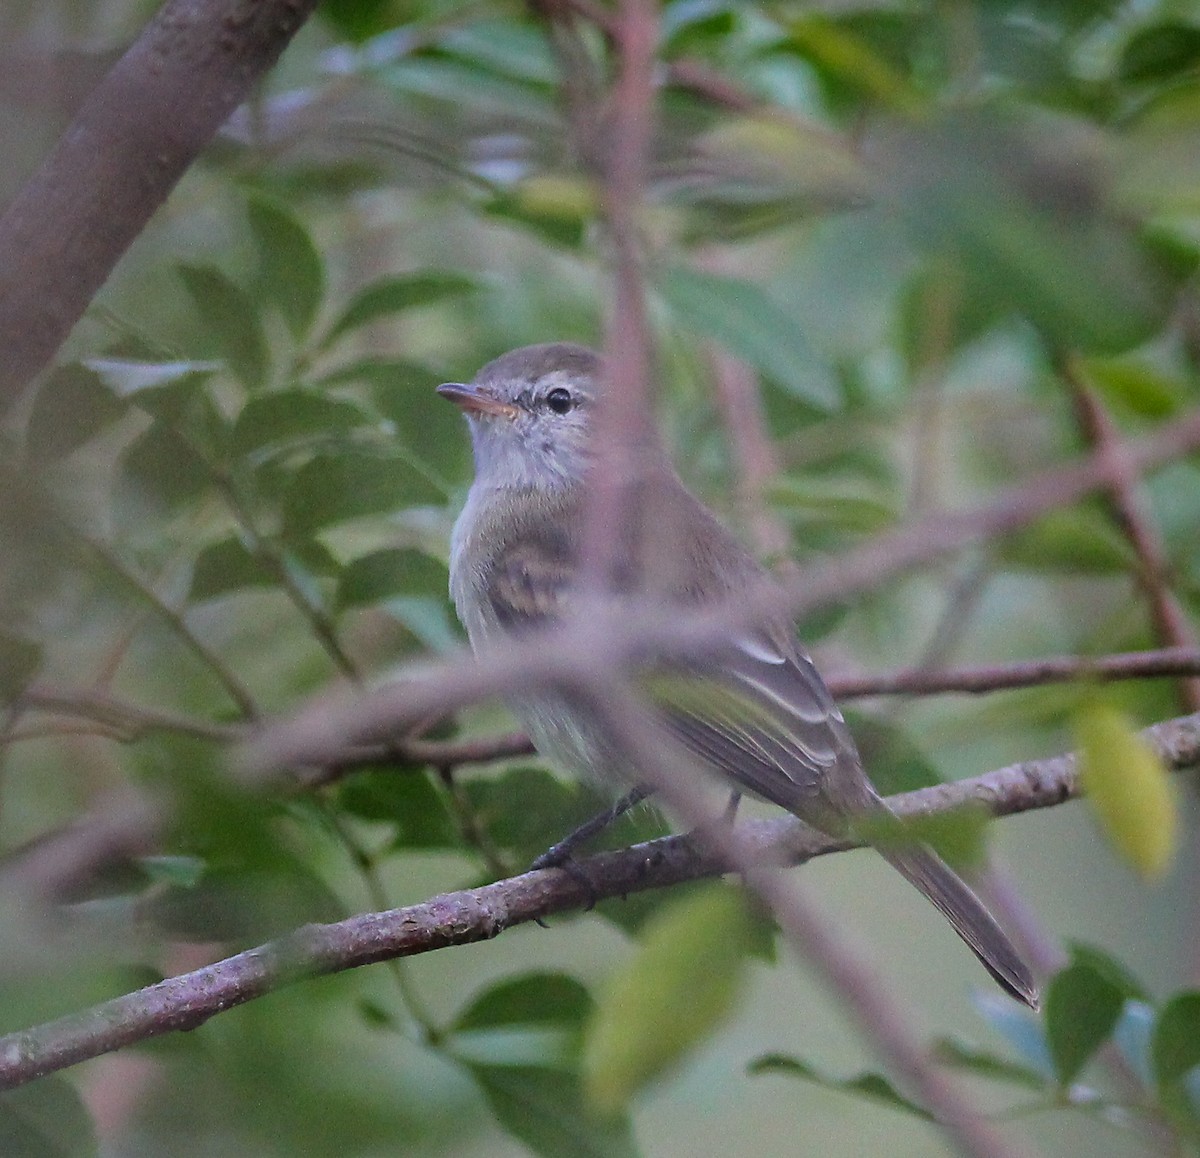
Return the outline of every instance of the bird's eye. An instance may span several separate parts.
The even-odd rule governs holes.
[[[574,401],[570,392],[566,388],[558,387],[548,392],[545,398],[545,402],[550,409],[557,414],[566,414],[572,407]]]

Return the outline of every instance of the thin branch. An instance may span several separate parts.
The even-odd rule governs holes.
[[[934,670],[921,668],[901,669],[888,673],[853,675],[831,675],[826,682],[836,699],[849,699],[880,695],[984,694],[1001,690],[1028,688],[1057,682],[1084,681],[1101,682],[1200,675],[1200,648],[1177,647],[1096,657],[1059,656],[1001,664]]]
[[[1016,1153],[965,1095],[956,1081],[939,1069],[883,980],[852,950],[798,881],[782,871],[782,863],[751,843],[734,824],[712,823],[711,787],[697,777],[687,752],[657,725],[644,704],[632,691],[613,684],[599,689],[586,684],[575,690],[588,697],[594,711],[630,766],[640,769],[641,781],[693,831],[704,834],[697,840],[715,851],[722,863],[739,874],[747,888],[763,902],[794,950],[813,967],[842,1000],[881,1055],[918,1096],[962,1153],[976,1158],[1003,1158]]]
[[[41,168],[12,199],[0,220],[0,412],[8,409],[30,381],[49,362],[115,266],[189,166],[262,75],[269,70],[316,5],[316,0],[169,0],[85,101]]]
[[[1061,359],[1060,372],[1070,388],[1080,427],[1088,443],[1099,454],[1108,456],[1111,466],[1109,500],[1115,518],[1134,551],[1139,567],[1139,580],[1148,600],[1157,641],[1165,646],[1196,647],[1198,638],[1183,608],[1170,585],[1170,562],[1163,539],[1141,491],[1138,473],[1128,458],[1121,434],[1098,394],[1088,381],[1083,367],[1076,356]],[[1179,681],[1179,698],[1182,709],[1189,711],[1200,711],[1200,680],[1184,678]]]
[[[720,860],[677,835],[590,858],[584,864],[590,890],[572,875],[552,870],[527,873],[480,888],[441,895],[421,904],[381,913],[363,914],[335,924],[307,926],[282,939],[46,1024],[0,1038],[0,1088],[10,1088],[79,1062],[171,1031],[195,1028],[214,1015],[310,976],[337,972],[388,959],[489,939],[513,926],[583,906],[597,899],[668,886],[720,873]],[[1080,795],[1074,758],[1070,755],[1020,763],[973,778],[888,798],[890,806],[902,817],[926,816],[975,804],[997,818],[1057,805]],[[797,863],[853,847],[853,841],[830,838],[790,818],[738,823],[754,854],[781,856]],[[1155,724],[1143,733],[1170,769],[1179,771],[1200,766],[1200,718],[1199,714]]]

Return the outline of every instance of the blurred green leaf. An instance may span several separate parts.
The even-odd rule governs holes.
[[[925,102],[911,86],[905,75],[880,56],[867,41],[859,37],[852,28],[819,13],[791,21],[787,26],[789,38],[795,47],[816,65],[841,80],[863,89],[886,107],[914,116],[919,116],[925,111]]]
[[[396,0],[322,0],[317,10],[321,17],[337,31],[352,41],[363,41],[385,32],[408,19],[408,14],[404,7],[397,5]]]
[[[295,338],[302,338],[310,329],[323,299],[325,274],[322,259],[307,231],[291,213],[275,202],[261,196],[254,196],[247,205],[248,220],[258,253],[258,287],[267,299],[277,306]]]
[[[416,273],[386,277],[372,283],[358,293],[331,326],[322,344],[326,347],[348,332],[381,319],[414,307],[429,305],[468,293],[476,288],[476,281],[465,274],[441,271],[426,271]]]
[[[644,929],[641,943],[633,960],[611,977],[600,999],[585,1040],[583,1074],[589,1103],[606,1115],[620,1112],[639,1089],[674,1065],[712,1033],[731,1011],[739,988],[745,959],[743,941],[748,930],[747,901],[741,891],[724,884],[715,884],[661,910]]]
[[[939,1038],[934,1042],[933,1055],[938,1063],[963,1072],[1032,1090],[1044,1090],[1047,1084],[1044,1074],[1036,1070],[954,1038]]]
[[[1123,990],[1096,969],[1087,964],[1073,964],[1057,972],[1047,988],[1044,1014],[1047,1039],[1060,1086],[1068,1087],[1096,1052],[1109,1038],[1120,1016],[1126,998]]]
[[[292,475],[283,498],[283,521],[288,536],[304,538],[330,525],[365,516],[394,512],[410,506],[441,502],[444,497],[441,491],[408,461],[394,455],[364,449],[346,448],[338,452],[324,452],[316,455]]]
[[[846,719],[871,780],[879,792],[885,796],[922,789],[942,783],[944,779],[925,754],[904,729],[895,723],[852,709],[846,713]]]
[[[56,368],[39,387],[26,427],[24,445],[26,457],[36,463],[54,460],[81,446],[125,414],[128,408],[107,386],[96,371],[84,365],[74,363]]]
[[[1155,1078],[1159,1086],[1164,1089],[1175,1084],[1191,1070],[1200,1064],[1200,991],[1191,991],[1178,994],[1163,1007],[1155,1023],[1151,1045],[1151,1052]]]
[[[573,978],[561,973],[538,972],[525,974],[496,983],[474,998],[455,1017],[451,1027],[457,1032],[513,1025],[555,1024],[579,1028],[594,1009],[594,1003],[586,988]]]
[[[43,648],[39,644],[4,631],[0,631],[0,703],[7,704],[21,693],[38,672],[43,658]]]
[[[376,424],[366,410],[352,402],[309,389],[295,388],[262,394],[249,399],[238,415],[231,434],[231,450],[237,454],[246,455],[281,446],[335,444],[343,443],[350,431]]]
[[[834,1078],[820,1071],[811,1065],[796,1058],[778,1054],[769,1054],[756,1059],[747,1068],[753,1076],[766,1073],[793,1077],[828,1089],[861,1097],[873,1102],[905,1111],[927,1121],[934,1121],[933,1116],[921,1106],[902,1095],[888,1079],[879,1073],[862,1073],[850,1078]]]
[[[878,817],[866,816],[856,821],[854,827],[856,833],[878,848],[902,850],[910,845],[928,845],[953,867],[960,870],[978,868],[983,864],[986,847],[986,834],[990,817],[983,805],[968,803],[945,812],[901,818],[886,813]]]
[[[1146,991],[1124,964],[1111,954],[1096,946],[1072,940],[1068,945],[1071,964],[1085,966],[1096,972],[1120,992],[1125,999],[1139,1001],[1147,1000]]]
[[[269,364],[269,351],[255,302],[245,291],[220,270],[210,265],[179,263],[177,270],[195,306],[206,331],[216,344],[231,373],[249,388],[259,387],[266,381]]]
[[[842,403],[827,363],[812,347],[797,323],[755,283],[741,279],[677,268],[665,271],[659,278],[659,288],[679,323],[700,337],[717,341],[730,353],[771,377],[795,396],[820,411],[830,411]]]
[[[907,128],[883,130],[875,151],[877,187],[910,225],[912,238],[928,255],[942,261],[952,254],[961,264],[964,289],[994,311],[998,320],[1010,314],[1024,318],[1054,346],[1089,353],[1117,353],[1142,343],[1163,323],[1180,276],[1146,242],[1138,228],[1106,204],[1106,179],[1100,159],[1086,148],[1090,138],[1082,125],[976,107]]]
[[[999,557],[1010,566],[1035,571],[1055,571],[1070,574],[1086,573],[1099,574],[1128,573],[1136,568],[1137,560],[1128,540],[1117,531],[1109,517],[1095,507],[1087,506],[1050,512],[1025,529],[1005,539],[998,550]]]
[[[396,829],[392,847],[398,851],[461,848],[464,840],[447,806],[443,793],[439,792],[425,772],[415,768],[378,767],[359,770],[343,781],[338,790],[338,806],[349,814],[365,820],[391,824]]]
[[[1140,29],[1126,44],[1121,55],[1118,74],[1123,81],[1136,84],[1160,83],[1176,79],[1184,75],[1194,75],[1200,58],[1200,26],[1176,20],[1169,20]]]
[[[261,558],[250,551],[241,539],[232,536],[209,545],[202,550],[194,563],[188,595],[188,602],[197,603],[248,588],[280,586],[280,575]],[[294,548],[303,560],[306,567],[318,574],[329,575],[336,573],[338,564],[318,542],[308,541]]]
[[[171,514],[201,498],[211,485],[211,474],[208,466],[187,440],[171,427],[156,421],[127,447],[122,456],[116,486],[116,501],[119,508],[141,513],[153,513],[160,516]]]
[[[621,1115],[600,1120],[586,1110],[578,1077],[562,1071],[525,1066],[491,1066],[471,1065],[469,1069],[485,1096],[494,1114],[504,1128],[542,1158],[635,1158],[638,1153],[628,1120]]]
[[[0,1095],[0,1152],[7,1158],[91,1158],[99,1153],[92,1120],[74,1087],[63,1078],[53,1075]]]
[[[1167,869],[1177,844],[1178,818],[1173,784],[1160,758],[1121,712],[1100,698],[1091,698],[1076,711],[1073,725],[1079,750],[1081,786],[1093,812],[1115,847],[1138,872],[1147,877],[1159,876]]]
[[[443,600],[448,589],[448,574],[445,564],[418,550],[407,548],[391,548],[374,552],[348,563],[340,576],[336,599],[338,608],[372,605],[397,595],[422,595],[435,593]]]
[[[464,783],[463,789],[478,821],[496,845],[509,852],[518,863],[529,863],[570,832],[609,805],[612,801],[584,784],[560,779],[543,768],[522,766],[508,769],[501,776],[473,779]]]
[[[1188,389],[1186,385],[1146,362],[1129,357],[1117,359],[1092,358],[1084,361],[1084,369],[1089,381],[1095,384],[1107,403],[1133,415],[1149,419],[1166,419],[1179,412],[1188,400]]]

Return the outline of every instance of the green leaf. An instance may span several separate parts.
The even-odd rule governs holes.
[[[158,884],[164,884],[179,888],[192,888],[199,884],[207,869],[207,863],[203,858],[192,856],[183,856],[159,855],[139,857],[137,863],[151,881]]]
[[[451,1027],[456,1032],[519,1025],[554,1025],[581,1027],[584,1021],[594,1011],[594,1003],[587,989],[575,979],[560,973],[539,972],[526,974],[494,984],[477,996],[458,1013]]]
[[[276,203],[260,196],[252,198],[247,207],[248,219],[258,252],[259,263],[258,284],[265,297],[277,306],[295,337],[302,338],[309,330],[320,306],[324,292],[324,267],[321,257],[307,231],[288,211]]]
[[[1123,81],[1134,84],[1163,83],[1188,75],[1194,75],[1197,61],[1200,57],[1200,26],[1175,20],[1165,22],[1140,29],[1126,44],[1119,64],[1119,75]]]
[[[999,550],[999,557],[1010,566],[1037,572],[1063,572],[1070,575],[1089,573],[1101,575],[1127,573],[1137,567],[1136,557],[1128,542],[1114,527],[1110,518],[1094,506],[1051,512],[1023,530],[1005,539]]]
[[[396,595],[426,595],[435,593],[443,600],[448,589],[448,574],[445,564],[420,551],[409,548],[392,548],[374,552],[346,564],[340,578],[335,602],[337,607],[345,608],[376,604]]]
[[[5,631],[0,631],[0,703],[8,703],[21,694],[37,673],[42,663],[43,651],[41,645]]]
[[[1054,347],[1089,353],[1117,353],[1145,342],[1166,320],[1180,277],[1110,200],[1109,182],[1079,127],[1062,118],[1016,114],[1011,103],[1000,113],[995,102],[882,132],[873,156],[877,190],[891,199],[899,215],[910,224],[913,240],[932,258],[957,262],[967,294],[999,318],[1023,317]]]
[[[127,412],[127,406],[109,390],[98,373],[84,365],[76,363],[56,368],[38,389],[25,431],[24,450],[27,458],[36,462],[50,461],[64,456],[88,441]]]
[[[714,884],[660,911],[646,927],[636,956],[610,979],[588,1028],[583,1059],[583,1077],[589,1103],[605,1114],[620,1112],[639,1089],[674,1065],[715,1030],[731,1011],[740,984],[745,958],[744,942],[750,929],[746,898],[739,890],[724,884]]]
[[[1074,965],[1085,965],[1098,973],[1119,990],[1126,1000],[1144,1001],[1148,1000],[1145,989],[1124,964],[1110,954],[1095,946],[1072,940],[1069,944],[1070,962]]]
[[[943,813],[897,818],[889,813],[861,818],[854,823],[855,832],[877,848],[899,850],[912,845],[929,845],[952,866],[958,869],[978,868],[982,865],[986,848],[986,834],[990,817],[985,807],[980,804],[969,802]]]
[[[713,339],[743,361],[773,378],[796,397],[820,411],[831,411],[843,403],[829,367],[800,332],[797,323],[756,284],[740,279],[676,268],[665,271],[658,286],[680,324],[703,338]]]
[[[426,271],[418,273],[386,277],[370,284],[357,294],[333,324],[322,343],[325,348],[351,330],[414,307],[425,306],[468,293],[476,288],[476,281],[464,274],[440,271]]]
[[[89,1158],[99,1153],[92,1121],[82,1101],[72,1085],[58,1076],[49,1076],[14,1090],[0,1093],[0,1153],[7,1158]]]
[[[865,767],[869,770],[871,781],[883,796],[922,789],[943,783],[943,778],[922,750],[899,725],[858,711],[850,710],[845,715]]]
[[[319,453],[294,474],[286,488],[283,501],[283,520],[288,536],[304,538],[328,526],[360,517],[398,511],[411,506],[441,502],[444,498],[442,492],[408,461],[395,455],[348,447],[340,453]]]
[[[518,863],[529,863],[568,833],[608,806],[612,800],[580,783],[561,780],[542,768],[522,766],[508,769],[499,777],[472,779],[463,787],[476,819],[496,845],[510,853]]]
[[[934,1121],[933,1116],[921,1106],[902,1095],[886,1077],[875,1072],[862,1073],[850,1078],[833,1078],[807,1063],[793,1057],[777,1054],[769,1054],[756,1059],[747,1067],[752,1076],[767,1073],[781,1074],[816,1084],[828,1089],[859,1096],[873,1102],[905,1111],[927,1121]]]
[[[1119,710],[1099,698],[1088,699],[1077,711],[1073,723],[1079,750],[1079,776],[1087,801],[1114,846],[1139,873],[1147,877],[1161,876],[1172,859],[1178,839],[1178,817],[1174,786],[1160,758]]]
[[[1040,1072],[957,1039],[949,1038],[939,1038],[934,1043],[933,1054],[938,1063],[954,1069],[981,1077],[1035,1090],[1043,1090],[1047,1085],[1045,1076]]]
[[[171,427],[156,421],[122,453],[115,500],[122,509],[161,516],[171,514],[199,499],[210,488],[211,478],[208,466],[187,440]]]
[[[513,1136],[543,1158],[636,1158],[637,1152],[628,1120],[621,1115],[600,1120],[587,1112],[578,1079],[575,1075],[557,1070],[528,1066],[486,1066],[474,1064],[468,1067],[501,1125]]]
[[[428,774],[416,768],[381,767],[359,770],[340,785],[337,799],[341,809],[364,820],[389,823],[396,829],[391,848],[398,850],[461,849],[464,840],[448,808],[443,794],[434,786]]]
[[[278,583],[278,577],[237,538],[231,537],[205,547],[194,562],[187,602],[196,603],[249,587],[270,587]]]
[[[1178,1082],[1190,1071],[1200,1064],[1200,991],[1188,991],[1176,995],[1162,1009],[1155,1024],[1151,1044],[1151,1055],[1155,1079],[1160,1089],[1164,1091]]]
[[[268,348],[256,305],[252,298],[219,269],[208,265],[182,263],[176,268],[195,305],[205,329],[215,342],[230,372],[249,388],[259,387],[266,381],[269,363]]]
[[[352,402],[309,389],[295,388],[266,393],[249,399],[234,423],[231,438],[231,449],[235,454],[246,455],[277,447],[342,442],[348,432],[362,427],[379,425],[363,408]]]
[[[1166,419],[1178,413],[1187,403],[1189,392],[1188,385],[1145,361],[1131,357],[1119,358],[1092,358],[1084,361],[1084,371],[1089,381],[1095,384],[1107,403],[1135,416],[1156,420]]]
[[[1045,1026],[1047,1039],[1059,1083],[1064,1088],[1070,1085],[1099,1048],[1108,1040],[1120,1016],[1126,998],[1122,989],[1097,970],[1087,964],[1073,964],[1059,971],[1048,985],[1045,1003]]]

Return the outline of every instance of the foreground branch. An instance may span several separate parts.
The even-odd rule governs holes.
[[[12,405],[25,385],[50,361],[116,264],[193,161],[278,56],[314,8],[317,0],[170,0],[87,99],[43,165],[11,202],[0,221],[0,413]]]
[[[672,837],[589,858],[584,864],[592,895],[573,876],[554,870],[527,873],[483,887],[446,894],[414,906],[357,916],[332,924],[307,926],[281,939],[58,1020],[0,1038],[0,1089],[11,1088],[49,1073],[168,1032],[196,1028],[213,1015],[309,977],[492,938],[510,927],[586,905],[590,901],[661,887],[720,873],[719,860],[680,837]],[[904,817],[945,812],[974,802],[996,817],[1057,805],[1080,795],[1074,757],[1070,755],[1012,765],[978,777],[891,797],[888,803]],[[833,839],[790,818],[741,824],[749,849],[799,862],[854,847],[854,841]],[[1143,733],[1170,769],[1179,770],[1200,766],[1200,718],[1200,713],[1157,724]]]

